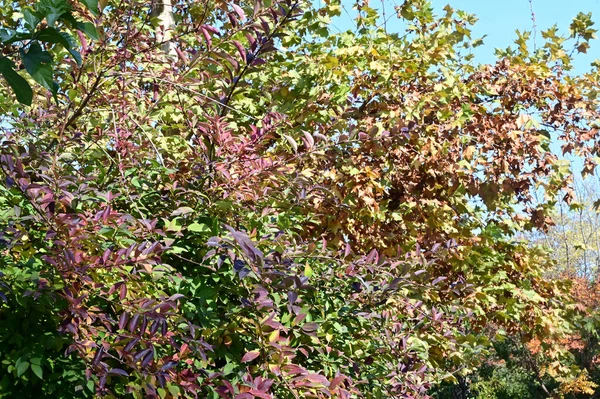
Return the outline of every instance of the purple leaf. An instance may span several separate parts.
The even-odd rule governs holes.
[[[432,285],[435,285],[440,282],[447,279],[447,277],[439,277],[437,278],[432,281]]]
[[[129,352],[139,341],[139,338],[135,338],[126,345],[124,349],[125,352]]]
[[[112,252],[108,247],[104,252],[102,258],[104,264],[106,264],[106,263],[110,256]]]
[[[157,377],[159,384],[163,389],[166,384],[166,379],[164,374],[163,373],[159,373],[158,375],[157,373]]]
[[[298,294],[296,292],[290,291],[289,290],[287,297],[288,295],[288,301],[290,304],[294,304],[298,298]]]
[[[149,353],[151,353],[151,349],[148,348],[141,351],[140,351],[134,355],[134,361],[137,361],[144,357]]]
[[[255,262],[259,259],[262,261],[264,257],[262,252],[256,248],[250,239],[245,233],[235,230],[229,226],[227,226],[233,237],[248,258],[253,262]]]
[[[144,358],[141,364],[142,367],[146,367],[153,359],[153,354],[154,356],[153,350],[150,349],[149,351]]]
[[[128,326],[128,330],[131,332],[133,332],[137,325],[140,315],[138,314],[136,314],[130,321]]]
[[[233,13],[228,13],[227,15],[229,19],[231,24],[234,28],[238,26],[238,21]]]
[[[130,375],[125,371],[121,369],[117,368],[114,368],[108,371],[109,376],[110,375],[117,375],[127,377]]]
[[[233,267],[236,272],[240,272],[246,265],[246,264],[243,260],[239,259],[236,259],[233,264]]]
[[[160,370],[163,371],[167,371],[176,366],[178,363],[174,361],[170,361],[168,362],[162,366]]]
[[[125,298],[127,294],[127,288],[126,284],[123,283],[120,287],[119,296],[120,300],[126,299]]]
[[[250,34],[246,34],[246,37],[248,41],[250,44],[250,48],[252,51],[256,50],[257,44],[256,38],[252,35]]]
[[[161,323],[161,335],[164,336],[167,334],[168,327],[167,322],[166,320],[162,320]]]
[[[170,297],[169,296],[169,301],[174,301],[176,300],[184,297],[184,295],[180,294],[175,294]]]
[[[121,314],[119,318],[119,325],[118,323],[119,330],[122,330],[124,328],[127,323],[128,319],[128,314],[125,312]]]
[[[257,66],[265,64],[267,62],[262,58],[257,58],[252,61],[251,66]]]
[[[142,319],[142,323],[140,329],[140,335],[144,334],[146,330],[148,324],[148,320],[146,316],[143,316]]]
[[[250,269],[246,268],[243,268],[238,272],[240,279],[244,279],[246,276],[250,274]]]
[[[94,357],[92,361],[93,366],[94,365],[97,365],[100,361],[103,355],[104,351],[103,347],[101,346]]]
[[[160,321],[155,319],[151,327],[150,328],[150,334],[151,336],[155,334],[158,330],[159,324],[160,326]]]

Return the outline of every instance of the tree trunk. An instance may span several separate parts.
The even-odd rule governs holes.
[[[171,41],[173,37],[173,30],[175,26],[173,15],[173,8],[171,0],[154,0],[151,15],[158,18],[158,25],[156,29],[156,37],[157,43],[161,45],[161,50],[171,57],[176,58],[177,54],[175,50],[175,44]]]

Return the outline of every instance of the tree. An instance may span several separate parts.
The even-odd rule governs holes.
[[[593,172],[598,108],[598,66],[585,76],[570,76],[569,46],[584,48],[595,33],[588,15],[578,15],[572,26],[572,41],[548,30],[546,46],[530,53],[523,33],[515,48],[500,53],[497,65],[474,66],[469,50],[481,43],[468,30],[476,17],[447,7],[439,18],[426,0],[407,1],[396,10],[407,31],[390,34],[367,2],[358,2],[355,31],[332,33],[328,24],[342,9],[336,0],[320,6],[297,0],[265,2],[172,2],[173,33],[166,36],[148,1],[95,3],[53,0],[34,7],[41,22],[64,21],[65,29],[77,30],[70,17],[95,23],[96,40],[74,31],[82,63],[73,62],[61,46],[41,42],[36,68],[52,67],[54,86],[32,85],[36,92],[31,109],[12,101],[12,91],[23,100],[23,88],[2,87],[5,134],[2,140],[3,203],[11,206],[2,214],[3,270],[3,318],[23,305],[22,298],[29,294],[50,319],[45,328],[58,324],[59,346],[85,363],[85,387],[75,366],[75,388],[90,395],[149,397],[299,398],[304,397],[424,397],[432,384],[464,377],[480,365],[496,335],[514,334],[541,341],[546,367],[568,384],[581,375],[560,362],[571,355],[559,341],[569,330],[566,283],[543,278],[551,263],[546,253],[513,238],[531,228],[549,229],[553,206],[572,181],[549,148],[547,125],[560,132],[564,150],[581,153]],[[0,353],[11,377],[3,387],[12,395],[52,371],[59,354],[35,356],[15,342],[20,358]],[[27,12],[28,7],[15,2],[7,12]],[[533,196],[542,185],[547,199],[539,203]],[[10,45],[32,47],[29,36]],[[166,41],[178,59],[164,52]],[[14,57],[15,69],[25,60]]]
[[[557,205],[555,224],[547,232],[531,234],[529,239],[536,245],[542,245],[551,250],[554,267],[548,271],[548,275],[557,278],[570,278],[574,281],[569,291],[574,301],[574,313],[569,318],[574,327],[572,333],[563,339],[565,345],[573,355],[572,363],[591,376],[593,381],[598,381],[598,353],[600,348],[597,334],[598,318],[597,274],[599,246],[598,233],[599,222],[596,204],[597,196],[596,175],[587,178],[575,180],[573,203],[567,204],[561,201]],[[529,353],[529,357],[537,353]]]
[[[531,236],[531,241],[552,249],[552,256],[556,263],[555,275],[563,274],[580,277],[589,280],[595,280],[600,260],[600,236],[598,232],[600,225],[600,216],[597,211],[595,202],[598,197],[596,183],[591,178],[584,180],[577,180],[574,189],[575,196],[571,204],[567,204],[561,201],[557,205],[557,214],[554,218],[555,224],[548,232]]]
[[[2,3],[3,11],[3,25],[0,31],[0,45],[3,54],[0,58],[0,72],[20,103],[31,105],[33,98],[33,92],[29,82],[15,71],[15,62],[21,63],[19,68],[24,68],[32,79],[56,96],[59,89],[59,84],[53,80],[53,67],[56,60],[52,57],[63,57],[67,55],[79,65],[82,61],[80,52],[76,49],[77,45],[73,34],[78,31],[80,35],[86,35],[91,38],[97,38],[97,32],[91,20],[100,13],[98,1],[91,1],[86,0],[72,4],[66,1],[37,1],[31,6],[22,1],[10,1]],[[46,48],[54,48],[55,52],[49,52]]]

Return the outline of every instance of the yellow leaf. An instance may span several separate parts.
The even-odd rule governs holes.
[[[279,338],[280,335],[279,330],[274,330],[269,336],[269,342],[271,343],[276,342]]]
[[[310,178],[314,176],[314,174],[311,169],[306,169],[301,172],[302,175],[308,178]]]
[[[310,278],[313,274],[314,273],[313,270],[309,264],[307,263],[305,266],[304,274],[305,276]]]
[[[531,121],[531,116],[530,116],[526,114],[520,114],[516,121],[517,126],[520,130],[530,119]]]

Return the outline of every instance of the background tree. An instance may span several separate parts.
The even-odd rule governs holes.
[[[600,226],[600,216],[597,210],[596,203],[599,196],[597,188],[597,177],[593,176],[585,180],[577,179],[574,186],[574,200],[569,204],[561,201],[557,205],[557,210],[554,218],[555,224],[549,231],[530,238],[533,242],[543,245],[552,250],[552,256],[556,263],[555,277],[562,274],[580,277],[586,280],[595,280],[600,260],[600,236],[598,231]]]

